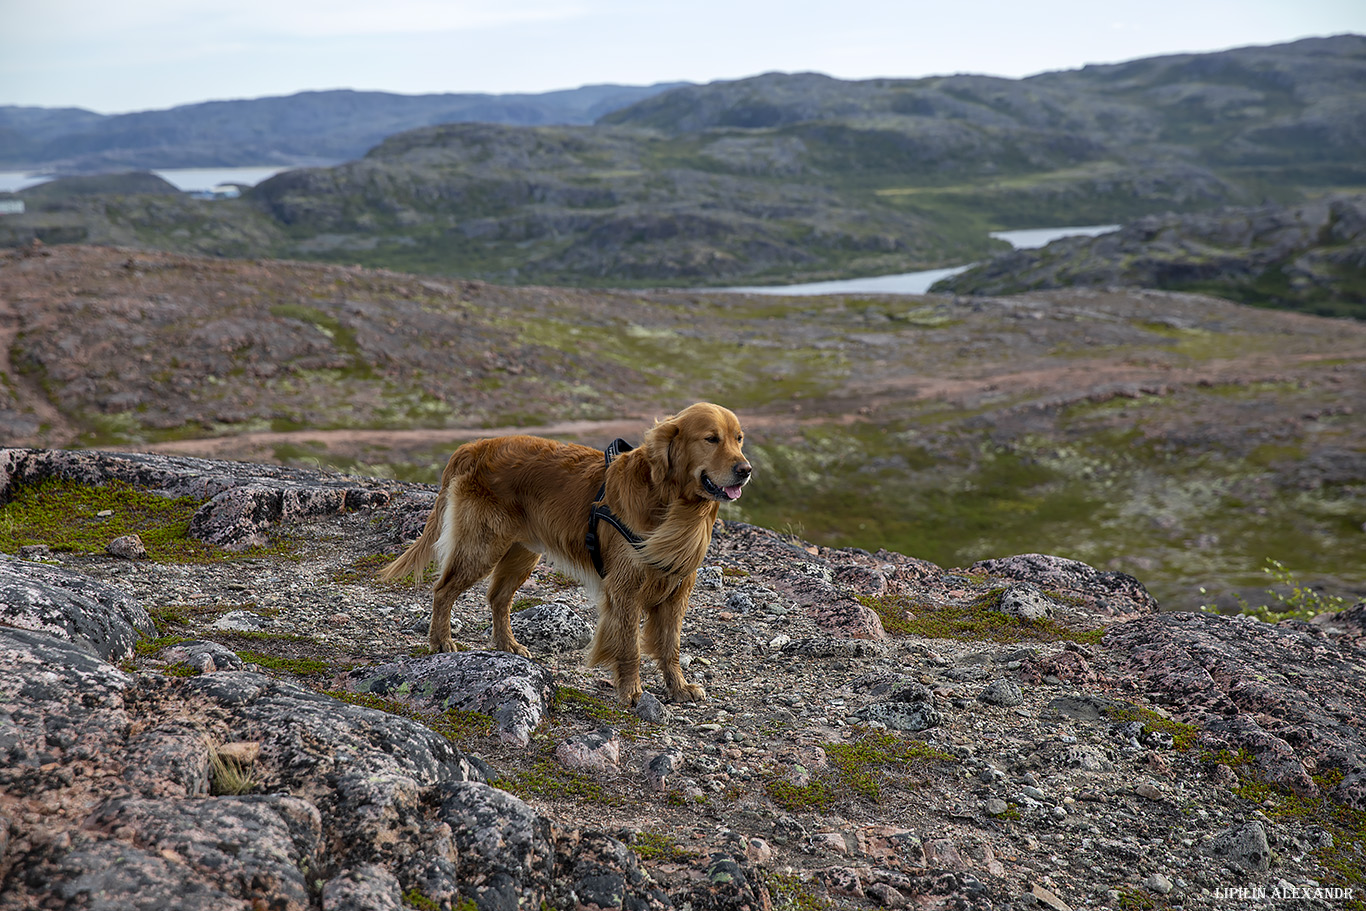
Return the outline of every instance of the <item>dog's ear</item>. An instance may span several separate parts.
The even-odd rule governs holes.
[[[660,485],[673,474],[674,462],[673,443],[680,429],[677,423],[671,418],[657,423],[644,434],[643,445],[649,460],[651,474],[651,483],[656,486]]]

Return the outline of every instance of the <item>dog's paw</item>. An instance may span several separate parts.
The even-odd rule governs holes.
[[[438,653],[453,652],[457,650],[453,640],[449,637],[439,640],[433,640],[429,643],[432,653]]]
[[[531,658],[532,655],[529,649],[524,646],[514,638],[501,642],[496,636],[493,642],[493,646],[495,650],[513,654],[525,658]]]
[[[703,686],[696,684],[688,683],[677,689],[670,691],[669,697],[672,702],[680,702],[703,701],[707,699],[706,691]]]
[[[633,686],[617,686],[617,696],[620,703],[627,709],[634,709],[639,702],[644,691],[638,682]]]

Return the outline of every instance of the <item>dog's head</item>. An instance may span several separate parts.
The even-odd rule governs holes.
[[[644,447],[650,459],[652,482],[656,485],[672,483],[678,486],[681,498],[727,502],[740,498],[743,486],[751,479],[752,467],[742,452],[743,433],[737,416],[726,408],[708,403],[697,403],[658,423],[645,434]]]

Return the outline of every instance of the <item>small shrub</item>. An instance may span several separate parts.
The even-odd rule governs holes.
[[[1347,607],[1347,600],[1337,595],[1324,594],[1299,582],[1292,571],[1276,559],[1267,557],[1262,570],[1279,588],[1268,588],[1265,593],[1271,600],[1255,608],[1245,599],[1240,596],[1234,596],[1239,606],[1239,613],[1272,623],[1287,619],[1311,620],[1320,614],[1340,611]],[[1215,608],[1203,603],[1199,609],[1208,612],[1216,612]],[[1201,596],[1208,595],[1207,591],[1203,587],[1199,589]]]
[[[252,771],[233,758],[222,754],[216,746],[206,741],[210,765],[211,793],[215,796],[235,796],[249,793],[255,789],[257,782]]]

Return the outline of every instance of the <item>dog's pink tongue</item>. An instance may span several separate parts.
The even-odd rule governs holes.
[[[742,493],[742,485],[735,485],[733,486],[725,487],[724,492],[730,500],[734,500],[739,499]]]

